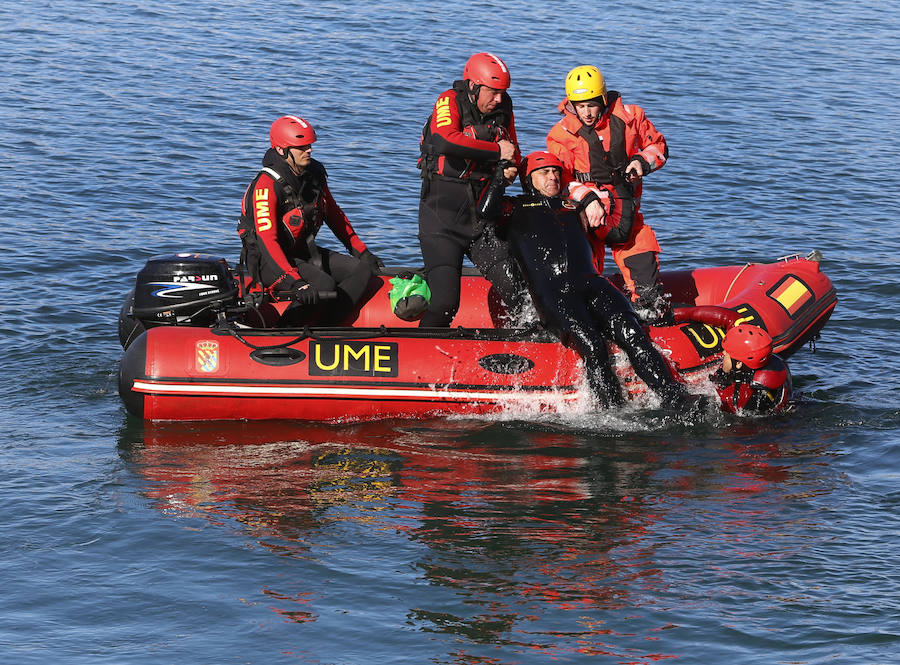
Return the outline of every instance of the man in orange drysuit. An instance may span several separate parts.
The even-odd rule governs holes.
[[[644,324],[667,323],[671,315],[669,302],[660,282],[657,254],[661,251],[654,232],[644,221],[640,209],[641,183],[644,176],[662,167],[669,156],[665,138],[646,117],[640,106],[623,104],[618,91],[607,91],[604,78],[595,66],[579,66],[569,72],[565,84],[567,97],[558,105],[563,118],[552,127],[546,139],[548,151],[559,158],[564,166],[564,182],[570,197],[583,207],[588,221],[588,233],[597,270],[602,273],[606,246],[610,246],[636,311]]]

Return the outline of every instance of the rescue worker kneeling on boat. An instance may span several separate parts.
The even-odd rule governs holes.
[[[668,148],[664,137],[647,118],[642,108],[632,104],[624,104],[618,92],[607,89],[603,74],[594,66],[579,66],[570,71],[565,80],[566,97],[557,107],[564,117],[553,126],[546,137],[547,149],[561,160],[564,166],[564,185],[569,195],[583,204],[589,224],[588,232],[597,272],[603,273],[605,248],[609,246],[637,312],[644,324],[671,323],[670,303],[659,280],[658,256],[660,249],[655,233],[644,221],[640,208],[643,177],[661,168],[668,160]]]
[[[356,234],[346,215],[335,201],[328,187],[326,170],[322,164],[311,157],[312,145],[316,138],[314,128],[302,118],[290,115],[277,118],[270,127],[270,148],[262,158],[263,167],[244,193],[238,231],[243,245],[242,262],[246,264],[255,283],[259,283],[274,300],[293,299],[281,319],[279,325],[294,325],[300,323],[337,324],[350,313],[367,290],[370,279],[384,264]],[[347,255],[317,246],[314,239],[324,221],[353,256]],[[337,292],[336,300],[319,302],[319,292]]]
[[[722,366],[710,378],[715,385],[724,410],[736,414],[749,413],[753,414],[768,413],[783,409],[791,398],[792,389],[790,372],[784,360],[772,352],[773,340],[765,330],[754,325],[740,324],[728,330],[722,344],[724,353]]]
[[[502,228],[525,276],[532,299],[543,324],[579,353],[584,363],[589,384],[602,405],[621,405],[625,400],[606,345],[607,340],[614,342],[627,354],[637,375],[659,396],[666,406],[677,407],[692,403],[695,399],[677,379],[642,327],[628,299],[594,268],[591,249],[584,231],[582,215],[575,205],[561,197],[562,162],[548,152],[533,152],[523,161],[522,196],[504,199],[501,217],[504,221]]]
[[[519,154],[511,99],[506,91],[510,86],[510,74],[504,62],[491,53],[478,53],[468,58],[461,78],[439,96],[424,127],[420,147],[419,165],[423,182],[418,214],[420,244],[431,300],[419,324],[424,327],[448,327],[459,309],[462,257],[467,256],[493,286],[514,320],[523,307],[521,280],[505,242],[496,235],[493,221],[476,214],[478,202],[488,188],[498,163],[505,165],[503,176],[510,183],[516,177]]]

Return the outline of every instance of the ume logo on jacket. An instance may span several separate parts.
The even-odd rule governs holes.
[[[449,106],[450,99],[447,95],[438,99],[435,105],[435,119],[436,127],[443,127],[451,124],[452,122],[451,114]]]
[[[255,217],[257,225],[257,231],[266,231],[272,227],[270,212],[270,207],[268,202],[269,188],[254,189],[254,203]]]

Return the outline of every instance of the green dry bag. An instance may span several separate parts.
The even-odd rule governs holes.
[[[389,280],[393,286],[388,295],[394,312],[397,317],[407,321],[412,321],[421,317],[427,308],[430,298],[430,289],[422,276],[416,273],[404,272]]]

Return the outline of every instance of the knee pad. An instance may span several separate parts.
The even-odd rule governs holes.
[[[629,274],[625,276],[627,281],[633,281],[635,285],[635,290],[639,293],[643,290],[652,288],[658,285],[659,281],[659,266],[656,252],[647,251],[628,256],[622,261]]]

